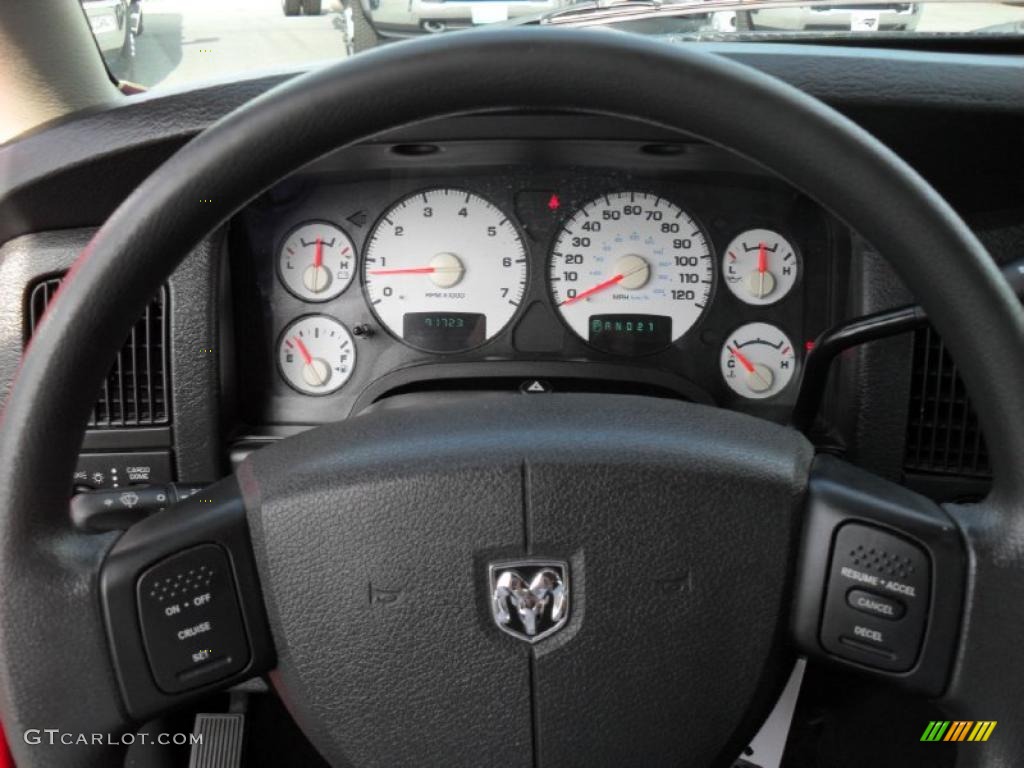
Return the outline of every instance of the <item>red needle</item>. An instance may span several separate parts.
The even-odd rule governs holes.
[[[727,348],[732,355],[738,359],[742,366],[750,373],[755,373],[755,367],[747,357],[733,347],[727,346]]]
[[[759,245],[758,262],[757,266],[758,272],[763,274],[767,268],[767,250],[765,242],[760,242]]]
[[[322,266],[323,258],[323,254],[322,239],[318,237],[316,241],[313,265],[316,269]]]
[[[612,277],[576,295],[561,302],[561,306],[572,304],[610,287],[622,281],[626,277],[621,272]]]
[[[369,274],[374,275],[410,274],[428,274],[436,272],[436,268],[427,266],[429,267],[405,268],[383,269],[370,270]]]
[[[313,361],[312,356],[303,342],[298,336],[294,336],[293,338],[299,349],[301,355],[306,365],[311,365]]]

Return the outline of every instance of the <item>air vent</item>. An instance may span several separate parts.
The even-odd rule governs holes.
[[[135,324],[104,382],[89,422],[90,428],[113,428],[161,425],[169,423],[167,370],[167,344],[166,289],[162,287],[157,296],[147,305],[143,316]],[[28,336],[34,332],[49,302],[55,294],[63,277],[57,276],[37,282],[30,291],[28,306]]]
[[[964,384],[957,372],[957,368],[939,335],[929,327],[915,332],[912,385],[906,440],[905,468],[912,471],[969,477],[989,477],[991,473],[987,451],[975,411],[967,397]]]

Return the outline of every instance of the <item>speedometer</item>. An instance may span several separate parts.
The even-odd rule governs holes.
[[[524,244],[515,226],[499,208],[478,195],[463,190],[439,188],[413,194],[391,207],[380,219],[367,244],[364,260],[364,283],[371,306],[378,319],[392,334],[418,349],[441,352],[453,352],[473,348],[494,337],[513,317],[525,290],[527,270]]]
[[[551,289],[556,305],[571,330],[598,349],[619,354],[641,354],[659,350],[682,336],[697,322],[709,300],[713,284],[713,261],[708,238],[695,220],[680,207],[651,193],[624,192],[603,196],[583,206],[565,224],[554,245],[549,266]]]

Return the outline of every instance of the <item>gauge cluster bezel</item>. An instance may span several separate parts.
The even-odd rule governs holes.
[[[384,146],[378,150],[388,161],[388,168],[315,169],[292,177],[242,211],[231,223],[231,256],[237,327],[246,329],[238,340],[240,374],[246,386],[238,399],[243,418],[250,424],[319,423],[347,417],[363,394],[402,370],[401,381],[410,382],[422,370],[424,387],[441,387],[445,369],[461,379],[495,361],[571,369],[573,378],[601,380],[602,370],[633,371],[640,383],[651,376],[674,377],[683,389],[700,392],[696,398],[781,421],[788,417],[800,372],[781,394],[760,400],[741,399],[720,377],[718,361],[722,342],[732,330],[751,321],[777,324],[800,349],[832,320],[834,263],[847,235],[839,224],[807,198],[760,169],[710,147],[652,158],[640,144],[625,142],[587,142],[589,161],[555,163],[542,158],[550,142],[470,142],[476,162],[462,165],[449,161],[468,150],[464,143],[453,143],[443,165],[438,157],[396,164]],[[513,318],[494,338],[468,351],[435,353],[405,345],[381,327],[367,301],[361,272],[367,239],[379,217],[397,201],[431,187],[456,187],[483,197],[509,215],[523,239],[527,258],[527,285]],[[560,227],[578,208],[599,195],[630,190],[657,194],[691,214],[710,239],[714,274],[711,299],[693,328],[662,351],[628,358],[596,350],[570,330],[554,308],[548,277],[548,259]],[[331,315],[354,334],[359,362],[348,382],[338,392],[318,397],[302,396],[281,380],[274,364],[280,332],[294,319],[310,312]],[[274,252],[287,232],[309,219],[337,224],[352,240],[358,254],[357,276],[340,296],[318,304],[300,300],[281,285]],[[770,305],[746,305],[721,283],[722,250],[738,232],[759,227],[777,230],[796,247],[801,269],[789,295]],[[558,211],[545,212],[536,200],[553,192],[559,196]],[[489,157],[506,163],[482,162],[485,147]]]

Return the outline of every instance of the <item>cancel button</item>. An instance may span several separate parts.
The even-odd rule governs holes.
[[[852,608],[877,617],[893,620],[901,618],[905,612],[905,606],[897,600],[858,589],[851,589],[847,595],[847,602]]]

